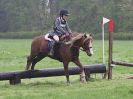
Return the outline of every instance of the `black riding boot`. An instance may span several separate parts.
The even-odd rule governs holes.
[[[54,54],[54,49],[55,41],[51,41],[51,48],[49,54],[51,56],[55,55]]]

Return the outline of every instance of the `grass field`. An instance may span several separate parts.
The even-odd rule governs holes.
[[[42,78],[30,79],[22,80],[22,84],[14,86],[10,85],[8,81],[0,81],[0,99],[132,99],[133,97],[133,80],[131,79],[121,79],[128,76],[133,75],[133,68],[128,67],[124,67],[118,66],[119,67],[114,67],[113,72],[113,79],[108,81],[109,80],[103,80],[102,81],[100,73],[95,79],[95,75],[91,75],[92,79],[86,84],[83,84],[79,82],[79,76],[70,76],[71,84],[70,86],[67,86],[65,77],[56,77]],[[14,39],[16,40],[0,40],[0,72],[6,71],[23,70],[24,70],[26,63],[26,58],[30,51],[30,48],[31,40],[18,40]],[[133,62],[133,41],[114,41],[113,56],[114,60],[122,60],[124,61]],[[82,63],[85,64],[93,64],[102,63],[102,50],[101,41],[94,41],[93,47],[94,51],[94,55],[92,57],[88,57],[84,52],[81,52],[80,57]],[[46,58],[37,64],[35,68],[37,69],[62,67],[62,63],[61,63],[57,61]],[[108,43],[106,40],[105,44],[106,58],[106,63],[107,65],[108,51]],[[70,66],[74,66],[74,64],[70,62]]]

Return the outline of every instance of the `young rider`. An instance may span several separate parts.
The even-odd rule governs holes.
[[[69,10],[61,10],[60,12],[60,16],[55,20],[53,28],[53,33],[52,31],[49,35],[53,37],[54,41],[52,41],[52,49],[51,47],[49,55],[53,55],[54,51],[54,46],[55,42],[59,42],[59,37],[60,37],[64,35],[68,36],[69,34],[70,36],[71,30],[68,25],[67,20],[68,16],[70,15],[68,11]]]

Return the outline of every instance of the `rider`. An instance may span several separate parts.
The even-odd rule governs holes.
[[[52,41],[52,49],[51,47],[49,55],[53,55],[54,51],[54,46],[55,42],[59,42],[59,37],[63,35],[67,35],[66,36],[70,35],[71,31],[71,30],[68,25],[67,20],[68,16],[70,15],[68,11],[68,10],[63,9],[63,10],[60,11],[60,16],[55,20],[53,28],[53,33],[52,31],[49,35],[53,37],[54,41]]]

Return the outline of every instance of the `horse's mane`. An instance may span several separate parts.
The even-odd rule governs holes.
[[[77,37],[77,39],[80,38],[85,35],[88,39],[89,38],[91,37],[91,33],[80,33],[74,32],[70,35],[72,35],[72,39],[76,38],[75,39],[75,41]]]
[[[70,41],[66,42],[66,44],[71,44],[71,47],[74,43],[75,42],[80,39],[83,38],[86,40],[90,38],[92,36],[90,34],[80,33],[78,33],[74,32],[73,34],[72,32],[72,37]]]

